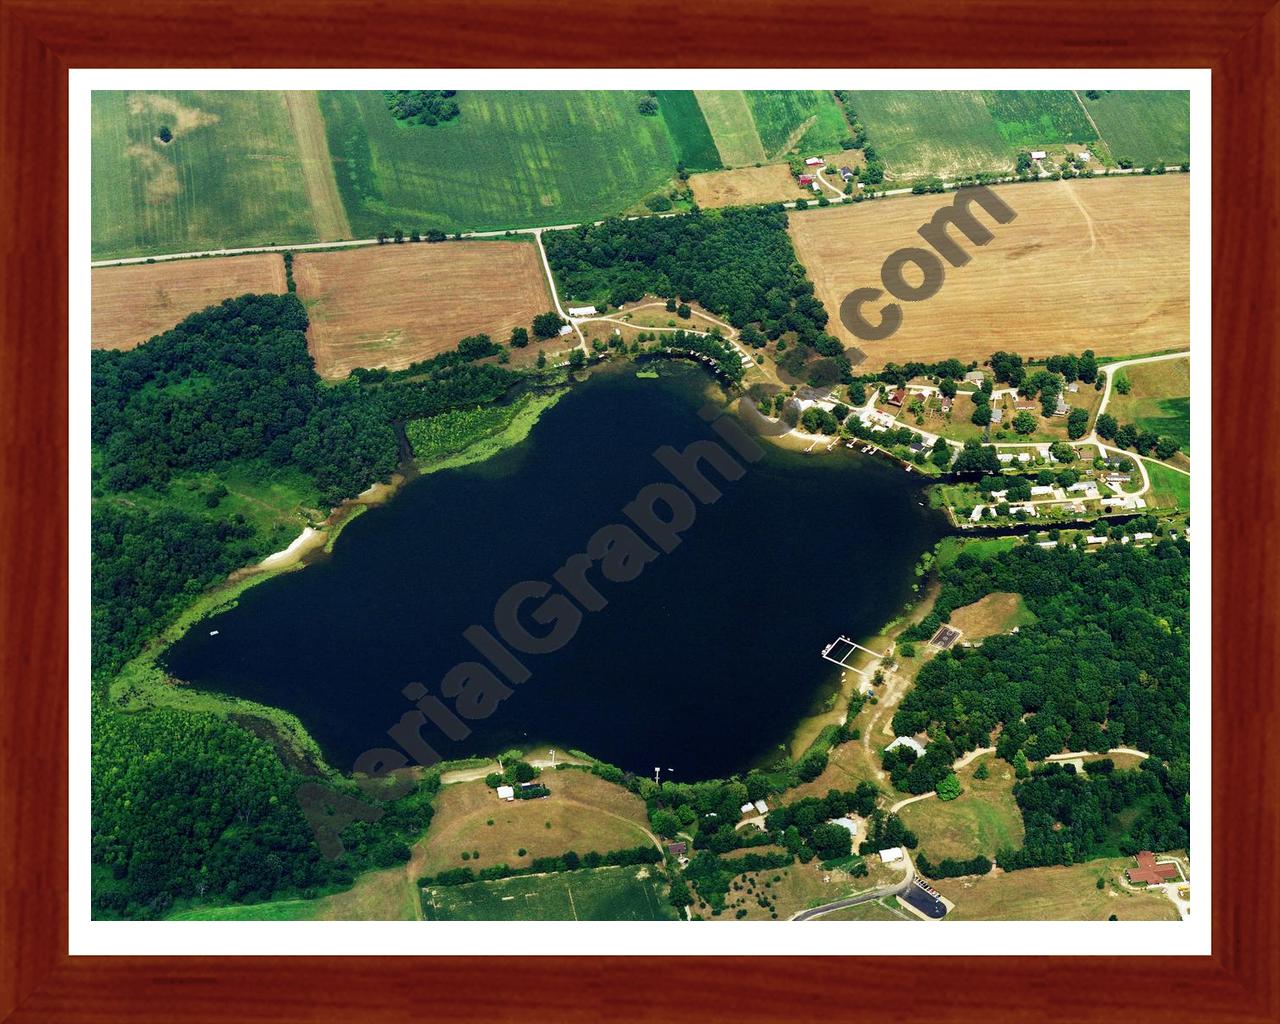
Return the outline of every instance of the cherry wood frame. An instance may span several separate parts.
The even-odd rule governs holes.
[[[0,1017],[14,1021],[403,1021],[420,1015],[440,1020],[644,1020],[682,1016],[740,1021],[887,1016],[929,1021],[1274,1021],[1280,1019],[1276,773],[1266,742],[1277,727],[1276,505],[1277,262],[1280,11],[1267,0],[1072,1],[816,0],[800,7],[743,0],[728,6],[657,3],[635,7],[612,0],[494,0],[473,5],[361,0],[189,0],[0,0],[0,65],[4,75],[0,145],[3,276],[0,358],[0,914]],[[1188,958],[839,958],[532,958],[180,958],[70,957],[67,953],[67,242],[67,70],[72,67],[593,66],[608,59],[626,66],[977,66],[1209,67],[1213,70],[1215,488],[1213,793],[1215,818],[1213,956]],[[576,54],[574,40],[595,44]]]

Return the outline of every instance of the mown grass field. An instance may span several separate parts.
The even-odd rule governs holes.
[[[723,166],[729,168],[764,162],[767,157],[757,131],[745,93],[737,90],[704,91],[695,94],[718,151]]]
[[[1005,90],[983,92],[982,96],[1000,134],[1007,144],[1017,150],[1037,148],[1060,144],[1092,142],[1098,137],[1074,93],[1069,90]]]
[[[968,859],[981,854],[993,859],[1000,848],[1018,849],[1022,845],[1024,830],[1021,813],[1012,795],[1014,776],[1011,766],[992,755],[984,755],[957,772],[963,792],[956,800],[944,802],[933,798],[907,805],[898,812],[902,821],[919,836],[919,849],[935,863],[945,858]],[[989,776],[985,781],[973,778],[978,765],[984,763],[988,766]]]
[[[1135,920],[1158,921],[1178,920],[1177,910],[1163,894],[1127,891],[1118,884],[1124,868],[1132,864],[1132,859],[1116,858],[1075,865],[1028,869],[1009,873],[999,872],[980,877],[938,881],[934,886],[957,906],[944,920],[1072,920],[1105,921],[1113,913],[1120,921]],[[1100,877],[1105,882],[1102,890],[1095,885]]]
[[[915,238],[917,229],[953,199],[949,196],[913,196],[790,215],[789,227],[796,251],[831,318],[827,330],[867,356],[861,372],[892,362],[984,359],[1001,349],[1036,358],[1092,347],[1099,356],[1131,355],[1189,345],[1189,179],[1176,175],[1033,183],[998,187],[996,191],[1017,214],[1012,222],[994,227],[989,245],[970,249],[972,261],[962,268],[947,267],[944,285],[928,302],[904,304],[902,325],[891,337],[878,342],[859,341],[838,318],[841,301],[854,288],[879,285],[884,259]],[[1082,340],[1082,316],[1106,328]],[[875,323],[876,306],[866,311]]]
[[[720,170],[722,164],[716,145],[695,93],[689,90],[658,92],[660,112],[667,125],[677,157],[689,172]]]
[[[677,920],[676,912],[666,899],[665,882],[654,874],[653,866],[638,867],[609,867],[513,878],[448,887],[429,887],[423,896],[424,917],[428,920],[538,921],[583,920],[646,921]]]
[[[1096,101],[1081,93],[1084,102],[1115,157],[1132,159],[1139,166],[1160,161],[1177,164],[1190,158],[1190,115],[1189,94],[1184,91],[1136,91],[1112,90],[1103,92]]]
[[[338,185],[354,232],[365,237],[380,231],[441,229],[451,232],[581,222],[625,209],[670,180],[674,174],[672,142],[662,116],[643,117],[636,108],[642,94],[634,92],[461,91],[457,98],[462,111],[457,119],[431,127],[405,125],[393,119],[380,92],[324,92],[320,98]]]
[[[806,156],[840,151],[840,141],[849,136],[850,132],[842,110],[830,90],[753,90],[745,93],[759,139],[770,160],[794,153]]]
[[[1187,511],[1191,511],[1191,485],[1190,476],[1150,460],[1143,460],[1151,483],[1151,489],[1146,496],[1149,503],[1159,508],[1177,508]]]
[[[500,863],[515,867],[528,865],[533,858],[558,855],[572,849],[581,855],[591,851],[606,852],[649,844],[645,804],[629,791],[581,770],[544,771],[540,779],[551,791],[549,798],[503,803],[483,781],[465,782],[443,787],[435,802],[436,811],[427,834],[414,849],[415,877],[434,875],[444,869],[467,866],[477,871]],[[461,857],[463,851],[471,855],[465,862]]]
[[[284,264],[279,252],[223,258],[191,260],[97,268],[92,271],[91,308],[91,339],[93,348],[129,349],[172,327],[191,314],[227,299],[249,293],[283,294],[287,288]]]
[[[356,367],[402,369],[419,360],[453,349],[462,338],[482,333],[506,343],[514,326],[530,327],[533,317],[553,307],[536,245],[527,239],[514,241],[451,241],[444,243],[407,243],[323,252],[298,253],[293,270],[300,298],[309,315],[308,343],[320,376],[330,379],[344,378]]]
[[[1133,423],[1138,427],[1177,439],[1186,453],[1190,451],[1190,372],[1189,359],[1176,359],[1130,366],[1115,372],[1124,374],[1131,382],[1131,392],[1125,396],[1113,388],[1106,411],[1121,423]]]
[[[312,241],[317,239],[302,162],[283,93],[262,91],[228,92],[97,92],[92,97],[92,255],[99,259],[234,246]],[[162,127],[168,127],[174,137],[166,145],[157,138]]]
[[[905,911],[897,908],[895,899],[891,898],[886,900],[877,900],[836,911],[815,919],[817,921],[867,921],[882,922],[919,920]]]
[[[852,91],[848,104],[866,128],[870,142],[885,165],[887,177],[904,180],[934,175],[949,178],[972,172],[1012,169],[1013,155],[979,91]]]

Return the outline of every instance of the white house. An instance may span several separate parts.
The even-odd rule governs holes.
[[[1047,485],[1034,485],[1030,488],[1030,492],[1033,496],[1040,495],[1047,495],[1051,496],[1055,495],[1056,490],[1053,486]]]
[[[560,328],[558,333],[560,337],[569,334],[573,332],[573,328],[570,324],[565,324]]]
[[[1086,537],[1086,542],[1089,544],[1103,544],[1107,543],[1107,538],[1102,536],[1091,535]]]
[[[820,157],[812,157],[806,159],[805,162],[806,166],[814,167],[815,166],[821,166],[825,164],[825,160]]]
[[[1144,541],[1153,539],[1153,534],[1149,532],[1138,532],[1133,535],[1135,541]]]
[[[821,191],[821,187],[819,182],[815,181],[811,183],[811,189],[816,193]]]
[[[497,795],[500,800],[509,801],[513,801],[515,797],[514,787],[507,785],[502,785],[497,787]]]
[[[1030,158],[1034,160],[1044,160],[1047,156],[1047,152],[1042,150],[1030,151]]]
[[[979,370],[974,370],[966,373],[963,378],[965,382],[973,383],[981,385],[985,379],[985,375],[983,371]]]
[[[978,504],[973,510],[969,518],[971,522],[977,522],[981,517],[984,510],[984,506]]]
[[[886,849],[880,850],[878,854],[884,864],[893,863],[902,860],[904,856],[902,849],[898,847],[892,847]]]
[[[591,306],[569,307],[567,311],[570,316],[578,317],[595,315],[597,311],[596,307],[592,305]]]
[[[767,803],[762,798],[754,802],[755,810],[760,814],[767,814],[769,810]]]
[[[912,737],[906,736],[899,736],[892,741],[885,750],[892,750],[904,746],[908,747],[915,751],[919,756],[925,754],[925,747]]]
[[[751,802],[746,802],[740,808],[740,812],[744,815],[750,815],[755,813],[755,805]]]

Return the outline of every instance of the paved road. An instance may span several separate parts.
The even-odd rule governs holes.
[[[900,894],[906,890],[914,880],[915,874],[914,866],[909,856],[904,852],[907,870],[903,880],[895,884],[831,902],[818,907],[799,912],[791,917],[790,921],[806,921],[815,919],[835,911],[855,906],[888,896]]]
[[[93,268],[168,261],[204,257],[229,256],[268,252],[297,252],[395,243],[389,241],[381,243],[375,238],[337,240],[308,243],[272,244],[232,248],[221,248],[133,257],[91,261]],[[462,232],[461,238],[497,238],[512,234],[539,234],[545,231],[569,230],[583,225],[577,223],[494,230]],[[875,193],[877,198],[914,194],[911,188],[898,188]],[[1112,169],[1111,176],[1141,173],[1141,168],[1128,170]],[[652,215],[662,218],[682,215],[680,211]],[[785,208],[795,208],[795,200],[780,204]],[[956,182],[944,182],[944,188],[955,188]],[[992,184],[1008,183],[1018,179],[1009,178]],[[842,206],[843,202],[835,201],[832,206]],[[623,219],[634,220],[643,218],[634,216]],[[602,221],[589,222],[598,225]]]

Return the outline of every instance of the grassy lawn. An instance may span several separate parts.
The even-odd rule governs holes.
[[[1010,147],[1016,150],[1042,149],[1056,144],[1093,142],[1097,136],[1074,94],[1068,90],[1037,91],[1029,90],[984,91],[983,98],[998,131]]]
[[[486,920],[491,921],[588,920],[640,921],[677,920],[676,912],[667,900],[665,883],[652,866],[636,867],[607,867],[446,887],[429,887],[423,894],[423,909],[426,920]]]
[[[282,92],[140,92],[98,91],[92,100],[92,255],[97,259],[228,246],[314,241],[317,237],[299,151]],[[161,127],[169,127],[173,139],[166,144],[158,140]]]
[[[1008,170],[1014,161],[1010,145],[1002,137],[980,91],[851,91],[848,106],[867,129],[869,140],[885,164],[887,174],[898,181],[934,175],[949,178],[966,172]]]
[[[895,899],[877,900],[836,911],[815,919],[817,921],[873,921],[877,922],[900,921],[912,921],[917,920],[907,912],[897,908]]]
[[[1163,160],[1169,163],[1180,163],[1190,158],[1190,121],[1189,94],[1184,91],[1140,91],[1113,90],[1103,92],[1095,101],[1082,92],[1085,104],[1116,158],[1130,158],[1139,166]]]
[[[951,626],[962,631],[964,640],[969,641],[1012,631],[1016,627],[1036,622],[1036,616],[1027,607],[1021,595],[1014,593],[997,592],[988,595],[971,604],[955,610],[949,620]]]
[[[1148,502],[1158,508],[1177,508],[1187,511],[1191,511],[1191,482],[1189,476],[1150,460],[1144,460],[1151,483],[1151,489],[1146,496]]]
[[[937,544],[936,564],[940,568],[944,568],[954,563],[963,550],[980,558],[990,557],[1004,551],[1009,550],[1023,542],[1021,537],[1002,537],[987,539],[971,539],[960,537],[946,537]]]
[[[902,877],[901,872],[882,864],[877,856],[866,858],[869,874],[857,879],[841,868],[824,869],[816,859],[808,864],[794,863],[786,867],[744,873],[735,877],[725,900],[725,908],[719,916],[713,916],[709,906],[695,902],[692,912],[712,921],[735,921],[739,909],[746,910],[745,920],[785,920],[798,912],[888,884]],[[759,896],[766,896],[771,906],[763,907],[759,901]]]
[[[1190,359],[1179,359],[1130,366],[1115,372],[1124,374],[1131,383],[1130,394],[1123,395],[1113,389],[1107,410],[1120,423],[1132,423],[1137,426],[1178,440],[1183,451],[1190,452]]]
[[[1076,920],[1105,921],[1112,913],[1120,920],[1177,921],[1177,910],[1163,894],[1131,892],[1120,887],[1119,880],[1131,859],[1117,858],[1061,867],[1036,868],[1007,873],[1001,872],[979,877],[939,881],[934,885],[942,894],[956,903],[956,909],[943,920]],[[1104,879],[1104,888],[1097,889],[1098,878]]]
[[[640,92],[461,91],[457,98],[462,111],[458,119],[432,127],[402,125],[392,117],[380,92],[324,92],[320,99],[340,191],[354,232],[364,237],[381,230],[445,230],[494,229],[592,220],[625,209],[672,179],[676,157],[664,118],[642,116],[637,109]]]
[[[945,858],[968,859],[981,854],[993,859],[1000,848],[1020,848],[1023,840],[1023,825],[1021,813],[1012,795],[1014,775],[1011,766],[992,755],[986,755],[960,770],[959,775],[963,791],[957,799],[945,803],[934,798],[904,806],[899,813],[904,823],[919,835],[920,848],[935,864]],[[989,778],[977,781],[972,775],[983,762],[988,766]]]
[[[840,151],[840,142],[851,135],[843,113],[832,92],[824,90],[791,90],[765,91],[747,91],[746,96],[760,141],[771,160],[793,152],[806,156],[822,153],[833,154]]]
[[[502,802],[482,780],[444,786],[435,801],[435,813],[427,834],[413,849],[412,877],[437,874],[443,869],[467,866],[477,870],[500,864],[516,867],[529,864],[533,858],[558,855],[572,849],[580,854],[592,851],[604,852],[648,844],[646,811],[641,799],[628,791],[582,770],[544,771],[540,780],[552,791],[549,797],[537,800]],[[463,852],[473,855],[466,862],[460,857]]]

